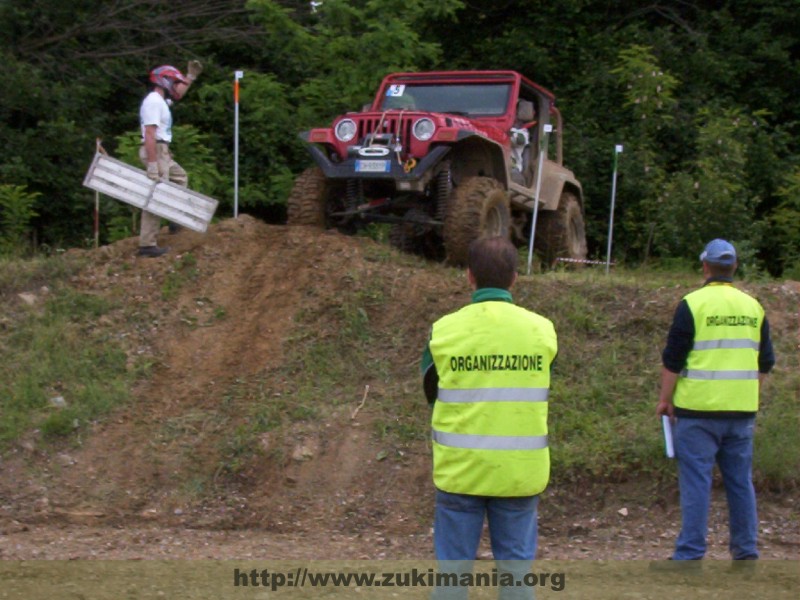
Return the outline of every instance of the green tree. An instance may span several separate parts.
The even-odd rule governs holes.
[[[627,208],[621,215],[620,224],[627,236],[627,246],[649,254],[653,230],[660,219],[655,200],[662,195],[669,167],[667,158],[661,150],[660,140],[664,130],[674,123],[674,110],[677,103],[675,96],[679,83],[673,75],[662,70],[658,60],[650,47],[635,45],[620,51],[618,66],[612,70],[624,92],[624,107],[630,115],[629,125],[623,130],[626,149],[623,166],[626,184],[621,195],[628,199]]]
[[[393,71],[427,69],[436,65],[441,54],[441,41],[422,39],[420,32],[425,22],[431,18],[450,19],[463,4],[460,0],[373,0],[358,2],[342,0],[324,0],[301,23],[291,19],[291,12],[272,0],[251,0],[248,4],[266,30],[278,32],[285,48],[280,56],[303,76],[290,92],[297,109],[297,122],[302,127],[314,126],[346,110],[356,110],[372,99],[374,92],[382,77]]]
[[[698,116],[696,147],[685,168],[671,176],[658,203],[657,215],[656,245],[661,255],[676,256],[689,256],[711,239],[720,237],[746,243],[752,247],[758,240],[758,228],[753,226],[757,199],[751,195],[745,180],[748,146],[755,130],[755,120],[746,116],[740,108],[715,109],[707,108],[701,110]]]
[[[271,75],[246,70],[240,83],[239,128],[239,201],[241,206],[249,208],[257,214],[264,214],[282,207],[291,187],[293,179],[292,173],[304,157],[295,119],[296,111],[289,99],[290,89]],[[203,138],[210,151],[206,159],[215,165],[216,169],[222,176],[212,195],[224,202],[219,211],[230,215],[233,202],[233,187],[234,103],[231,80],[213,82],[199,87],[183,109],[192,114],[193,121],[202,131],[215,131],[215,136]],[[180,136],[176,134],[175,138],[180,144]]]
[[[769,216],[768,221],[771,228],[769,233],[781,254],[773,259],[780,263],[785,276],[800,280],[800,168],[796,168],[787,175],[783,184],[779,189],[777,194],[781,201]]]

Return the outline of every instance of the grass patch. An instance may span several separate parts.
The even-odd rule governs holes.
[[[761,406],[757,420],[755,438],[754,465],[755,476],[758,482],[778,491],[794,488],[800,483],[800,445],[796,442],[800,428],[800,412],[797,407],[800,396],[800,358],[797,344],[800,339],[800,329],[796,324],[788,328],[781,327],[778,318],[770,322],[777,363],[775,368],[766,380],[761,393]],[[767,294],[759,294],[765,302],[772,304],[774,300]],[[793,324],[797,323],[798,316],[796,312],[789,321]],[[797,310],[796,300],[793,308]]]
[[[6,286],[28,286],[46,282],[49,290],[46,294],[40,292],[34,306],[20,309],[14,298],[9,298],[3,303],[10,310],[16,308],[13,317],[0,332],[0,425],[0,447],[4,447],[30,429],[39,428],[46,439],[67,436],[128,398],[129,385],[134,375],[128,368],[127,355],[116,340],[96,322],[114,307],[104,298],[78,292],[66,285],[64,280],[75,271],[60,257],[28,261],[14,261],[4,281]]]
[[[76,273],[83,267],[82,262],[78,259],[59,256],[54,257],[38,256],[25,260],[0,255],[0,298],[6,299],[12,295],[17,293],[36,290],[45,285],[49,286],[56,282],[63,282]]]
[[[165,277],[161,290],[162,299],[168,301],[175,298],[186,283],[198,279],[199,271],[196,258],[190,253],[186,253],[173,263],[172,267]]]
[[[270,373],[248,379],[240,378],[235,380],[224,396],[217,419],[223,432],[218,445],[219,459],[215,477],[221,474],[235,475],[251,464],[252,459],[262,454],[261,437],[265,433],[282,430],[285,426],[298,422],[316,420],[321,412],[321,405],[316,394],[313,400],[296,393],[286,394],[277,390],[272,381],[275,374]]]

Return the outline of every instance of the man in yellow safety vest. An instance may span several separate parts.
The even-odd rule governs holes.
[[[763,308],[757,300],[733,286],[733,276],[738,264],[735,248],[726,240],[716,239],[708,243],[700,258],[706,280],[703,287],[685,296],[676,309],[662,358],[661,388],[656,413],[672,418],[675,453],[678,465],[682,526],[671,561],[694,561],[704,558],[713,466],[718,463],[726,490],[730,519],[730,552],[734,560],[754,560],[758,558],[757,541],[758,524],[755,494],[752,477],[753,435],[761,383],[775,363],[768,322]],[[653,564],[654,568],[700,567],[700,563],[674,563]]]
[[[493,554],[497,564],[501,598],[532,598],[532,588],[525,585],[537,547],[537,497],[547,486],[550,468],[547,421],[551,366],[557,354],[557,337],[551,320],[515,305],[509,290],[516,280],[518,256],[515,246],[503,236],[475,240],[469,248],[467,277],[474,290],[472,303],[435,321],[422,363],[426,396],[433,405],[432,422],[433,478],[436,489],[434,536],[435,553],[441,569],[456,576],[449,587],[442,586],[433,593],[435,598],[465,598],[467,590],[459,576],[470,573],[479,543],[485,517],[488,521]]]

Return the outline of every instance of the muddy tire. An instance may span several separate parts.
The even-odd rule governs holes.
[[[479,237],[503,236],[508,237],[511,218],[508,195],[500,183],[488,177],[472,177],[466,179],[452,191],[443,230],[444,245],[448,263],[455,265],[465,265],[467,261],[468,249],[471,242]]]
[[[535,241],[537,251],[541,256],[545,265],[553,267],[559,258],[566,258],[576,260],[585,260],[587,255],[587,247],[584,221],[581,206],[575,194],[571,192],[564,192],[560,199],[558,209],[554,211],[541,211],[538,216],[537,235]],[[582,263],[568,263],[569,266],[581,267]]]
[[[328,195],[328,185],[322,170],[317,167],[311,167],[302,172],[297,178],[287,201],[287,225],[309,225],[324,228],[326,224],[326,203]]]

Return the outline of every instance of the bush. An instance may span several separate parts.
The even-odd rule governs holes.
[[[38,215],[33,206],[40,194],[35,192],[28,192],[25,186],[0,184],[0,234],[0,252],[7,254],[22,254],[31,230],[31,221]]]

